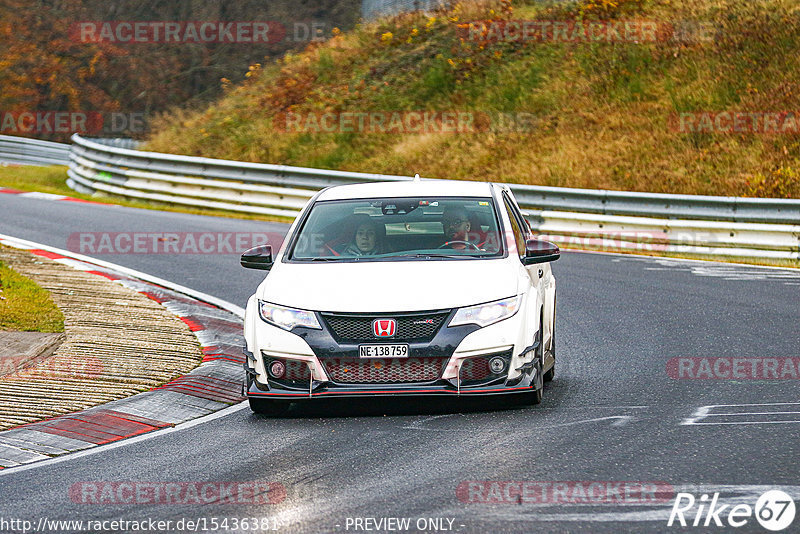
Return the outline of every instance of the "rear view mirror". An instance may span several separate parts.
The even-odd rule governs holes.
[[[528,239],[526,243],[525,255],[522,261],[524,265],[528,265],[549,262],[559,259],[560,255],[560,250],[558,246],[550,242],[537,239]]]
[[[251,248],[242,254],[240,262],[243,267],[253,269],[270,270],[273,265],[272,252],[272,247],[269,245],[262,245]]]

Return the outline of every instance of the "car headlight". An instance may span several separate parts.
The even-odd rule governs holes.
[[[322,329],[314,312],[284,307],[259,300],[259,314],[262,320],[289,331],[298,326],[316,329]]]
[[[521,300],[521,296],[513,297],[474,306],[462,308],[458,309],[452,320],[450,321],[449,326],[453,326],[471,324],[476,324],[482,327],[490,325],[513,316],[519,308]]]

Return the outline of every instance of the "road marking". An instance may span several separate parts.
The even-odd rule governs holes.
[[[648,522],[663,521],[666,527],[674,503],[674,499],[661,504],[647,502],[610,504],[584,503],[577,504],[549,503],[526,504],[503,507],[495,504],[479,505],[472,505],[484,520],[490,517],[507,521],[578,522]],[[674,486],[675,496],[679,493],[706,494],[720,493],[718,504],[732,507],[738,504],[746,504],[754,506],[759,496],[768,491],[778,489],[784,491],[796,500],[800,499],[800,486],[766,485],[733,485],[685,484]],[[442,514],[464,513],[464,507],[456,509],[446,510]],[[570,510],[559,513],[547,513],[542,510]],[[685,515],[694,515],[696,507]],[[601,509],[610,509],[607,513]]]
[[[64,195],[61,195],[49,193],[37,192],[29,192],[25,193],[20,193],[19,196],[22,197],[33,198],[45,200],[63,200],[69,198]]]
[[[647,271],[675,271],[688,272],[697,276],[719,278],[728,281],[760,281],[764,280],[781,282],[785,285],[799,285],[800,273],[798,269],[767,266],[760,266],[732,263],[721,263],[702,260],[672,259],[644,256],[633,256],[629,256],[612,260],[615,264],[624,261],[653,262],[659,265],[658,267],[643,267]]]
[[[601,421],[614,420],[610,426],[622,426],[631,422],[635,419],[630,416],[618,415],[620,416],[611,416],[601,417],[548,425],[537,425],[536,429],[546,429],[557,428]],[[438,415],[424,418],[409,425],[401,427],[403,429],[453,433],[454,432],[465,432],[474,433],[476,428],[429,428],[422,425],[428,421],[457,415],[464,416],[464,414],[446,414],[444,415]]]
[[[795,424],[800,423],[800,419],[781,420],[781,416],[795,415],[799,413],[793,410],[800,407],[800,402],[783,402],[778,403],[732,404],[708,405],[697,408],[691,416],[682,420],[680,425],[741,425],[764,424]],[[747,417],[752,418],[747,420],[723,421],[711,419],[715,417]],[[765,407],[786,407],[786,410],[762,411]],[[725,408],[734,408],[738,411],[726,411]],[[753,410],[746,409],[753,408]]]
[[[589,419],[546,426],[536,427],[539,428],[553,428],[587,423],[608,420],[616,420],[610,426],[623,426],[633,421],[632,416],[607,416],[603,417]]]
[[[418,420],[409,425],[401,427],[404,429],[413,430],[424,430],[439,431],[443,431],[443,429],[439,429],[427,428],[420,426],[421,425],[428,421],[459,415],[463,416],[463,414],[442,414],[428,417]]]

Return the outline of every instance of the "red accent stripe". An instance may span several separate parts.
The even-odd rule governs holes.
[[[218,402],[234,404],[239,402],[245,398],[239,393],[241,390],[241,386],[237,389],[237,393],[224,394],[219,392],[207,391],[197,388],[178,386],[169,387],[169,391],[173,391],[195,397]]]
[[[112,410],[98,410],[61,416],[45,421],[24,426],[30,429],[42,432],[80,440],[98,445],[104,444],[153,431],[162,428],[173,426],[168,423]]]
[[[176,391],[200,398],[224,402],[239,402],[244,398],[241,394],[241,382],[226,380],[208,376],[198,376],[184,375],[162,386],[152,389],[157,390],[163,389],[164,390]]]
[[[210,376],[196,375],[195,376],[189,375],[185,375],[175,379],[162,387],[162,388],[169,384],[178,383],[191,383],[201,385],[210,388],[224,388],[227,384],[232,384],[236,386],[240,386],[240,382],[238,381],[227,380]]]
[[[159,303],[162,303],[166,301],[166,299],[152,292],[146,291],[142,291],[139,293]]]
[[[86,271],[87,273],[96,275],[107,278],[108,279],[113,281],[114,280],[119,280],[122,278],[120,277],[109,273],[93,270],[89,270],[91,271]]]
[[[240,364],[244,363],[244,356],[240,359],[233,358],[226,355],[215,354],[215,355],[205,355],[202,361],[205,362],[219,360],[224,360]]]
[[[32,253],[39,256],[51,259],[58,259],[65,258],[65,256],[55,253],[39,249],[28,250]]]
[[[24,192],[19,190],[8,188],[0,188],[0,193],[5,194],[20,194]]]
[[[68,197],[60,200],[66,201],[82,203],[101,205],[107,206],[114,205],[112,204],[87,200],[76,198]]]
[[[188,325],[191,331],[195,331],[204,330],[205,327],[194,320],[190,318],[186,317],[179,317],[182,321]]]

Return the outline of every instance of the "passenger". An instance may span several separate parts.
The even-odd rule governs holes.
[[[354,223],[354,230],[351,241],[338,253],[344,256],[368,256],[380,254],[384,252],[385,227],[381,224],[373,220],[368,215],[358,216]]]

